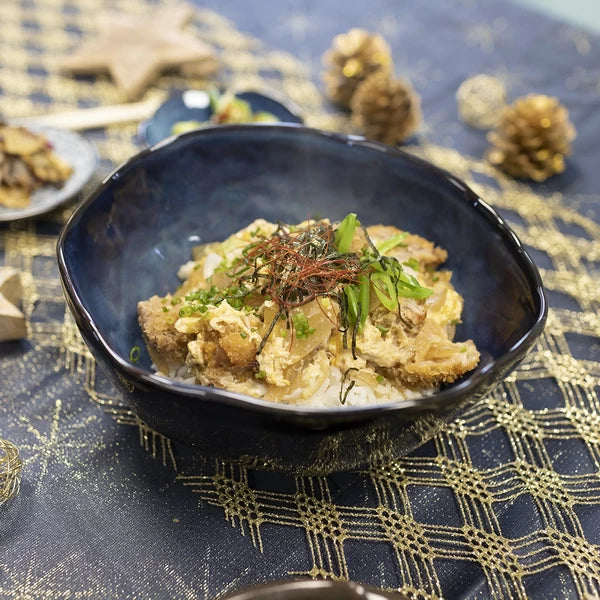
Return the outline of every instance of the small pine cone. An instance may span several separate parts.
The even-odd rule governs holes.
[[[366,137],[389,144],[399,143],[406,139],[415,132],[421,120],[420,98],[408,81],[392,79],[384,73],[375,73],[360,84],[352,100],[352,119],[355,125],[363,131]]]
[[[388,74],[392,72],[393,66],[390,48],[382,36],[361,29],[355,28],[344,34],[337,35],[333,40],[331,48],[323,54],[323,62],[327,69],[322,73],[327,95],[331,101],[343,107],[349,107],[353,95],[358,85],[366,78],[375,72],[382,71]]]
[[[576,137],[576,131],[569,118],[567,109],[556,98],[543,95],[529,95],[519,99],[504,109],[499,123],[495,131],[488,134],[488,139],[493,146],[486,153],[487,160],[511,176],[519,178],[528,178],[541,182],[553,175],[565,171],[564,157],[571,153],[571,141]]]

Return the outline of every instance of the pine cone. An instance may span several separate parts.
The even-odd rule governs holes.
[[[355,28],[344,34],[337,35],[333,40],[331,48],[323,56],[323,62],[327,69],[322,73],[327,95],[331,101],[344,107],[349,107],[353,95],[358,85],[371,74],[380,71],[390,74],[393,67],[390,49],[382,36],[361,29]]]
[[[519,178],[530,178],[540,183],[553,175],[564,171],[564,157],[571,153],[571,141],[576,137],[576,131],[568,116],[568,111],[556,98],[543,95],[529,95],[519,99],[504,109],[497,129],[487,135],[492,146],[485,155],[488,160],[511,176]]]
[[[353,123],[362,130],[366,137],[390,144],[401,142],[414,133],[421,121],[420,98],[407,81],[391,79],[386,73],[375,73],[359,85],[351,103]]]

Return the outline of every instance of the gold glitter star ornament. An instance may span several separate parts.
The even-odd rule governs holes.
[[[358,85],[370,75],[376,72],[391,73],[393,69],[393,65],[390,48],[382,36],[362,29],[355,28],[350,30],[346,33],[337,35],[333,40],[331,48],[323,56],[323,62],[327,69],[322,74],[328,98],[333,102],[343,107],[349,107],[353,95]]]
[[[16,495],[19,490],[21,474],[22,464],[17,447],[9,441],[0,439],[0,505],[1,505]]]
[[[491,129],[497,125],[506,104],[506,87],[500,79],[490,75],[480,74],[468,78],[461,84],[456,93],[456,98],[459,115],[468,125],[480,129]]]
[[[99,19],[99,34],[97,38],[85,43],[71,54],[60,61],[59,65],[62,70],[75,74],[109,72],[115,83],[125,94],[129,100],[137,98],[164,69],[202,64],[206,66],[206,74],[215,71],[217,66],[213,51],[208,45],[190,34],[183,32],[182,27],[194,16],[194,8],[186,4],[164,5],[154,10],[148,17],[134,17],[122,14],[102,14]]]
[[[488,133],[488,139],[492,145],[486,155],[487,160],[512,177],[531,179],[540,183],[553,175],[563,172],[565,168],[564,158],[571,154],[571,142],[576,136],[575,128],[569,119],[568,110],[554,97],[532,94],[518,99],[511,105],[505,108],[495,131]]]

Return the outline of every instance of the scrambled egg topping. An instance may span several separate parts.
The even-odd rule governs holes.
[[[334,380],[340,387],[340,401],[344,401],[343,388],[350,385],[365,386],[380,392],[382,398],[407,397],[454,380],[475,367],[480,356],[472,341],[453,342],[455,327],[460,322],[464,301],[451,285],[451,272],[435,270],[446,258],[446,252],[425,239],[389,226],[375,226],[353,232],[348,254],[363,260],[369,248],[381,248],[381,255],[389,258],[420,293],[405,297],[398,291],[392,311],[381,287],[375,290],[379,275],[362,278],[362,287],[355,285],[356,277],[349,280],[367,314],[356,312],[356,296],[337,291],[319,294],[307,301],[282,308],[282,304],[258,285],[248,292],[249,265],[255,267],[254,277],[260,279],[269,260],[261,256],[250,262],[247,258],[252,249],[277,238],[278,225],[259,219],[221,243],[208,244],[196,249],[193,260],[181,268],[179,274],[184,281],[176,293],[160,298],[156,296],[138,305],[139,320],[156,367],[164,374],[193,376],[198,384],[215,386],[279,402],[304,404],[322,394]],[[314,221],[298,225],[295,230],[313,227]],[[376,262],[383,281],[387,272],[383,262],[383,272]],[[335,232],[326,220],[325,225]]]

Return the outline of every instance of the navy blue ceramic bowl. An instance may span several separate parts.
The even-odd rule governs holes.
[[[422,441],[423,426],[412,426],[417,416],[429,413],[446,420],[453,418],[466,402],[476,401],[517,364],[544,328],[546,304],[539,274],[526,251],[504,221],[462,182],[446,172],[394,148],[357,138],[288,125],[233,125],[193,131],[140,153],[113,172],[73,214],[58,240],[58,262],[68,304],[91,351],[140,417],[155,429],[173,439],[193,444],[205,455],[241,460],[254,465],[308,473],[357,468],[404,454]],[[340,407],[336,409],[306,409],[259,400],[220,389],[177,383],[153,373],[137,321],[136,302],[177,288],[177,268],[189,259],[193,245],[222,239],[257,218],[294,223],[316,214],[339,220],[349,212],[356,212],[364,224],[389,223],[422,235],[447,249],[455,287],[465,298],[463,323],[458,327],[457,338],[473,338],[483,358],[476,369],[431,397],[367,407]],[[143,349],[141,359],[135,364],[129,360],[130,349],[136,345]]]
[[[188,90],[175,92],[162,104],[150,119],[141,123],[138,134],[142,141],[148,145],[153,145],[171,136],[173,126],[179,121],[194,121],[205,122],[211,117],[212,111],[208,102],[208,92],[201,90]],[[268,96],[254,91],[246,91],[235,94],[238,98],[248,102],[253,112],[263,111],[273,114],[281,122],[302,124],[303,121],[298,108],[288,100],[279,97],[274,93]]]
[[[218,600],[408,600],[408,596],[399,592],[391,592],[369,587],[353,582],[305,579],[268,583],[236,591],[226,595],[218,597]]]

